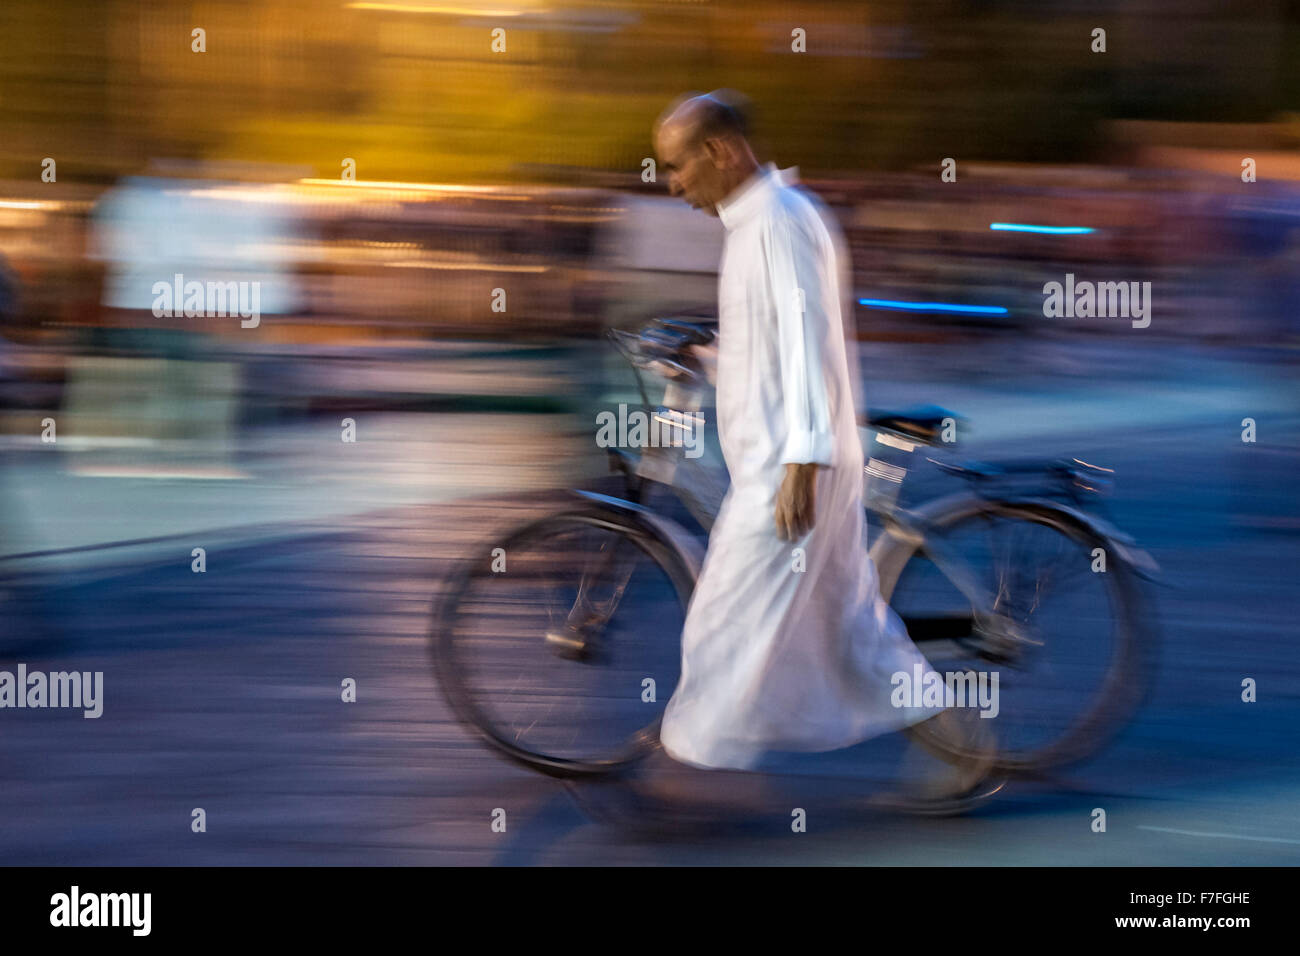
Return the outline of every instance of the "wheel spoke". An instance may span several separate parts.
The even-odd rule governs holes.
[[[506,574],[475,567],[448,601],[439,676],[454,692],[447,694],[463,718],[477,725],[497,747],[538,766],[556,767],[556,761],[591,768],[608,764],[647,742],[643,731],[656,721],[675,686],[680,659],[679,627],[684,617],[684,600],[674,585],[683,571],[668,572],[664,560],[677,560],[671,552],[646,550],[625,531],[580,516],[545,519],[509,537],[505,546],[508,562]],[[649,675],[656,680],[656,703],[640,701],[640,681]],[[549,633],[572,642],[541,640]]]
[[[962,641],[968,671],[998,671],[1001,702],[996,727],[1006,767],[1044,766],[1088,748],[1087,732],[1105,725],[1114,711],[1105,695],[1114,684],[1117,668],[1129,665],[1124,643],[1134,636],[1132,609],[1113,585],[1114,575],[1090,573],[1095,540],[1074,521],[1048,505],[1023,505],[993,502],[927,528],[924,543],[900,572],[889,602],[900,615],[917,621],[950,615],[964,602],[975,612],[973,636]],[[973,589],[949,572],[959,562],[980,584]],[[958,660],[945,659],[944,669],[961,670]],[[980,589],[987,590],[987,604],[979,604]]]

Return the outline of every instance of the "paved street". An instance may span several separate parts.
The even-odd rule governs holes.
[[[1300,421],[1290,369],[1238,354],[1228,359],[1187,349],[1161,371],[1138,355],[1082,353],[1074,370],[1068,344],[1047,344],[1030,365],[1019,366],[1013,349],[990,375],[988,350],[904,357],[909,346],[874,346],[866,355],[872,404],[925,401],[952,407],[972,419],[971,455],[1066,453],[1117,469],[1112,518],[1150,550],[1164,571],[1156,596],[1164,639],[1156,690],[1129,731],[1093,762],[1044,781],[1014,782],[973,816],[932,821],[869,810],[857,802],[889,782],[901,747],[896,739],[872,741],[839,755],[796,760],[781,784],[792,800],[693,834],[653,838],[590,816],[562,784],[499,760],[453,721],[432,675],[428,642],[430,611],[450,566],[471,545],[548,506],[546,465],[561,459],[572,474],[588,465],[563,456],[565,429],[550,434],[548,417],[391,416],[365,462],[313,449],[310,429],[284,433],[278,464],[253,467],[247,480],[216,483],[75,478],[26,457],[7,475],[9,522],[27,535],[8,554],[44,553],[20,564],[43,573],[7,626],[34,637],[0,669],[104,671],[104,714],[97,721],[59,710],[0,710],[0,862],[38,864],[601,864],[688,863],[1265,865],[1300,861],[1300,771],[1293,751],[1300,701],[1295,568],[1300,564]],[[98,549],[94,562],[59,560],[52,550],[158,536],[130,550]],[[790,806],[808,810],[808,833],[790,832]],[[191,573],[190,550],[207,546],[207,572]],[[1243,417],[1258,420],[1258,442],[1241,442]],[[1107,833],[1089,830],[1095,807],[1108,811]],[[1246,676],[1258,683],[1258,703],[1239,700]],[[190,832],[191,810],[206,810],[207,832]],[[340,682],[356,680],[357,703],[340,701]],[[507,812],[506,833],[490,829],[495,807]],[[134,514],[164,515],[143,529],[128,520]],[[186,532],[241,528],[205,539]],[[598,797],[617,816],[616,792]]]

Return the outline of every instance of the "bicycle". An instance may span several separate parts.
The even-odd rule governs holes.
[[[622,477],[621,496],[577,490],[574,507],[528,522],[493,541],[457,569],[435,615],[431,644],[437,677],[456,716],[507,758],[549,775],[572,778],[609,774],[630,766],[656,746],[659,721],[678,675],[680,628],[704,554],[699,538],[649,503],[660,488],[677,497],[706,532],[721,496],[697,464],[661,446],[640,451],[608,448],[612,472]],[[882,595],[902,618],[917,646],[936,669],[946,660],[1027,673],[1054,638],[1066,648],[1065,694],[1079,702],[1079,655],[1098,639],[1071,644],[1036,618],[1061,570],[1104,585],[1105,613],[1089,617],[1087,601],[1068,610],[1066,621],[1090,620],[1109,632],[1095,692],[1083,695],[1082,707],[1051,708],[1062,688],[1040,674],[1015,686],[1013,706],[1000,702],[998,773],[1029,776],[1080,761],[1098,752],[1135,712],[1153,668],[1155,631],[1142,582],[1157,570],[1154,560],[1090,507],[1109,475],[1106,469],[1074,459],[992,463],[925,458],[963,488],[912,508],[899,505],[899,493],[917,448],[937,448],[957,416],[938,407],[871,413],[859,421],[876,434],[864,475],[868,525],[880,529],[870,548]],[[632,368],[644,412],[669,425],[701,424],[702,376],[690,348],[711,342],[716,333],[712,324],[661,317],[635,333],[612,331],[608,337]],[[663,403],[651,404],[644,376],[666,379]],[[1030,550],[1029,537],[1046,531],[1047,555]]]

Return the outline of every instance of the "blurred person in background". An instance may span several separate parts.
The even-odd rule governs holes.
[[[891,674],[931,671],[898,617],[881,597],[874,567],[864,547],[863,452],[857,429],[858,374],[853,335],[845,333],[851,275],[839,227],[817,197],[794,185],[793,172],[760,165],[750,145],[743,102],[728,91],[685,97],[670,106],[654,127],[655,145],[671,194],[720,219],[726,231],[718,287],[720,324],[716,360],[718,430],[732,483],[712,531],[705,562],[684,623],[681,680],[663,715],[661,741],[668,758],[700,768],[752,769],[765,751],[825,751],[849,746],[887,732],[905,729],[928,751],[944,758],[943,741],[964,752],[939,782],[914,790],[917,796],[954,800],[974,791],[990,770],[995,743],[980,721],[959,721],[953,711],[893,706]]]
[[[12,325],[16,323],[20,313],[19,294],[19,282],[14,272],[10,269],[4,256],[0,253],[0,383],[7,383],[9,376],[9,359],[10,347],[8,337]],[[7,405],[8,391],[7,386],[0,396],[0,407]]]

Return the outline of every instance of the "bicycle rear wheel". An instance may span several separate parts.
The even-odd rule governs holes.
[[[454,578],[440,611],[433,637],[437,677],[458,717],[509,758],[556,777],[609,773],[634,762],[655,746],[662,712],[675,687],[680,670],[680,634],[694,577],[678,553],[630,514],[599,507],[543,518],[489,543]]]
[[[1118,732],[1142,701],[1153,664],[1155,630],[1135,570],[1122,559],[1123,550],[1067,509],[1046,501],[1017,502],[965,497],[927,517],[924,541],[891,539],[876,560],[882,595],[908,624],[917,646],[941,675],[975,675],[955,678],[960,700],[988,714],[999,739],[998,773],[1029,774],[1076,763],[1096,753]],[[978,697],[981,679],[988,694]]]

